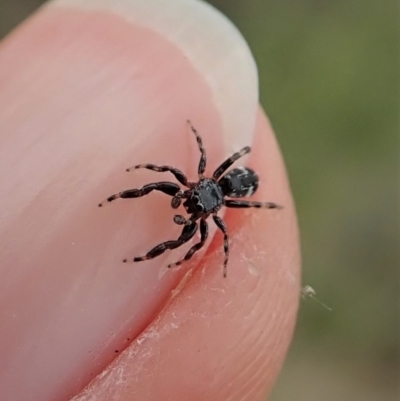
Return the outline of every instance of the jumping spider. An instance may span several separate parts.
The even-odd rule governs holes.
[[[198,168],[199,182],[189,182],[184,173],[174,167],[166,166],[158,166],[151,164],[140,164],[127,169],[128,172],[137,169],[143,168],[159,172],[169,172],[173,174],[179,183],[190,189],[182,189],[175,183],[163,181],[148,184],[138,189],[130,189],[111,196],[97,206],[100,206],[119,198],[136,198],[144,196],[154,190],[160,191],[172,197],[171,203],[172,209],[177,209],[182,203],[186,211],[191,216],[187,219],[181,215],[175,215],[173,220],[176,224],[184,226],[179,239],[164,242],[151,249],[146,255],[134,258],[133,262],[145,261],[159,256],[167,250],[171,250],[179,247],[193,238],[198,228],[196,221],[200,219],[200,230],[201,238],[199,242],[192,246],[183,258],[177,262],[170,264],[168,268],[180,265],[191,258],[193,254],[202,248],[208,236],[208,229],[207,218],[212,215],[214,222],[224,235],[224,249],[225,257],[223,267],[223,276],[226,277],[229,254],[229,239],[225,222],[216,214],[223,206],[234,208],[283,208],[273,202],[260,202],[225,199],[225,197],[240,198],[252,195],[257,190],[259,181],[257,174],[251,169],[244,167],[235,168],[222,176],[231,165],[240,158],[250,152],[251,148],[247,146],[226,160],[214,171],[212,178],[208,178],[204,176],[206,165],[206,154],[201,137],[193,126],[188,122],[196,138],[201,155]],[[122,262],[129,262],[125,258]]]

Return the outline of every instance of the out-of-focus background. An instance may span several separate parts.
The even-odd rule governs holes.
[[[303,263],[303,283],[311,285],[317,292],[317,297],[333,309],[331,313],[309,298],[302,302],[295,339],[271,401],[385,401],[400,400],[399,331],[399,192],[399,10],[397,1],[387,0],[210,0],[213,4],[227,15],[240,29],[253,51],[259,69],[261,102],[273,124],[285,158],[298,211],[302,241]]]
[[[209,0],[237,25],[247,40],[255,56],[259,69],[261,101],[273,124],[284,154],[298,210],[302,238],[303,260],[303,283],[313,286],[319,299],[334,310],[329,311],[310,298],[302,301],[295,339],[281,376],[270,401],[392,401],[399,399],[400,357],[399,344],[399,189],[399,30],[398,3],[390,0]],[[0,0],[0,38],[42,4],[43,0]]]

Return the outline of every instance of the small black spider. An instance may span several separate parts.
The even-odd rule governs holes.
[[[215,223],[224,235],[224,250],[225,256],[223,268],[223,276],[226,277],[229,254],[229,239],[225,222],[216,214],[223,206],[234,208],[283,208],[275,203],[267,202],[244,201],[229,199],[225,199],[225,197],[239,198],[252,195],[257,189],[259,181],[257,174],[251,169],[244,167],[235,168],[221,177],[230,166],[241,157],[250,152],[250,147],[246,146],[240,151],[234,154],[220,165],[214,172],[211,179],[204,176],[206,165],[206,154],[201,137],[188,120],[192,131],[196,137],[201,155],[198,168],[199,182],[189,182],[184,173],[174,167],[166,166],[158,166],[151,164],[140,164],[127,169],[128,172],[136,169],[143,168],[159,172],[171,172],[179,182],[189,189],[183,190],[176,183],[162,181],[145,185],[141,188],[126,190],[111,196],[97,206],[100,206],[119,198],[136,198],[144,196],[154,190],[160,191],[172,197],[171,206],[175,209],[179,207],[184,199],[183,205],[187,213],[191,215],[188,219],[181,215],[175,215],[173,221],[179,225],[184,225],[181,235],[178,239],[164,242],[151,249],[145,256],[133,258],[133,262],[138,262],[154,258],[169,250],[177,248],[192,239],[198,228],[196,221],[200,219],[200,231],[201,237],[200,242],[192,246],[185,256],[177,262],[168,265],[169,268],[181,264],[191,258],[195,252],[202,248],[208,236],[208,225],[206,220],[211,214]],[[127,263],[127,258],[122,261]]]

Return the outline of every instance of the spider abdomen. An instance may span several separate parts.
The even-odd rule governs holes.
[[[240,167],[234,169],[230,171],[224,176],[218,182],[225,196],[236,198],[250,196],[257,190],[259,181],[258,175],[252,170],[248,168],[244,167]]]

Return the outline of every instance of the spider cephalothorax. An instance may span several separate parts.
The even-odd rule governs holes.
[[[144,196],[154,190],[160,191],[172,197],[171,206],[175,209],[179,207],[183,200],[183,206],[190,217],[186,218],[181,215],[175,215],[173,220],[176,224],[184,226],[179,239],[164,242],[151,249],[147,254],[141,257],[135,257],[132,261],[137,262],[151,259],[162,254],[167,250],[175,249],[192,239],[198,228],[197,220],[200,220],[200,242],[192,246],[183,258],[177,262],[169,265],[168,267],[177,266],[190,259],[204,244],[208,236],[208,225],[206,220],[211,214],[215,223],[224,235],[224,251],[225,255],[223,271],[224,278],[226,276],[229,253],[229,239],[225,223],[217,214],[222,206],[233,208],[281,208],[281,206],[271,202],[240,201],[232,199],[225,199],[225,197],[240,198],[252,195],[257,190],[259,181],[256,173],[251,169],[244,167],[235,168],[222,176],[235,161],[251,151],[250,147],[245,147],[226,160],[216,169],[211,178],[204,177],[206,165],[206,153],[200,136],[195,129],[189,122],[192,131],[195,135],[201,155],[198,170],[199,182],[189,182],[184,173],[174,167],[166,166],[158,166],[151,164],[140,164],[126,170],[128,171],[143,168],[159,172],[171,172],[179,182],[188,189],[182,190],[177,184],[165,181],[148,184],[138,189],[126,190],[108,197],[100,206],[119,198],[135,198]]]
[[[206,214],[215,213],[222,207],[223,203],[224,195],[221,188],[215,180],[207,178],[203,178],[187,192],[186,190],[186,199],[183,204],[184,207],[189,214]]]

